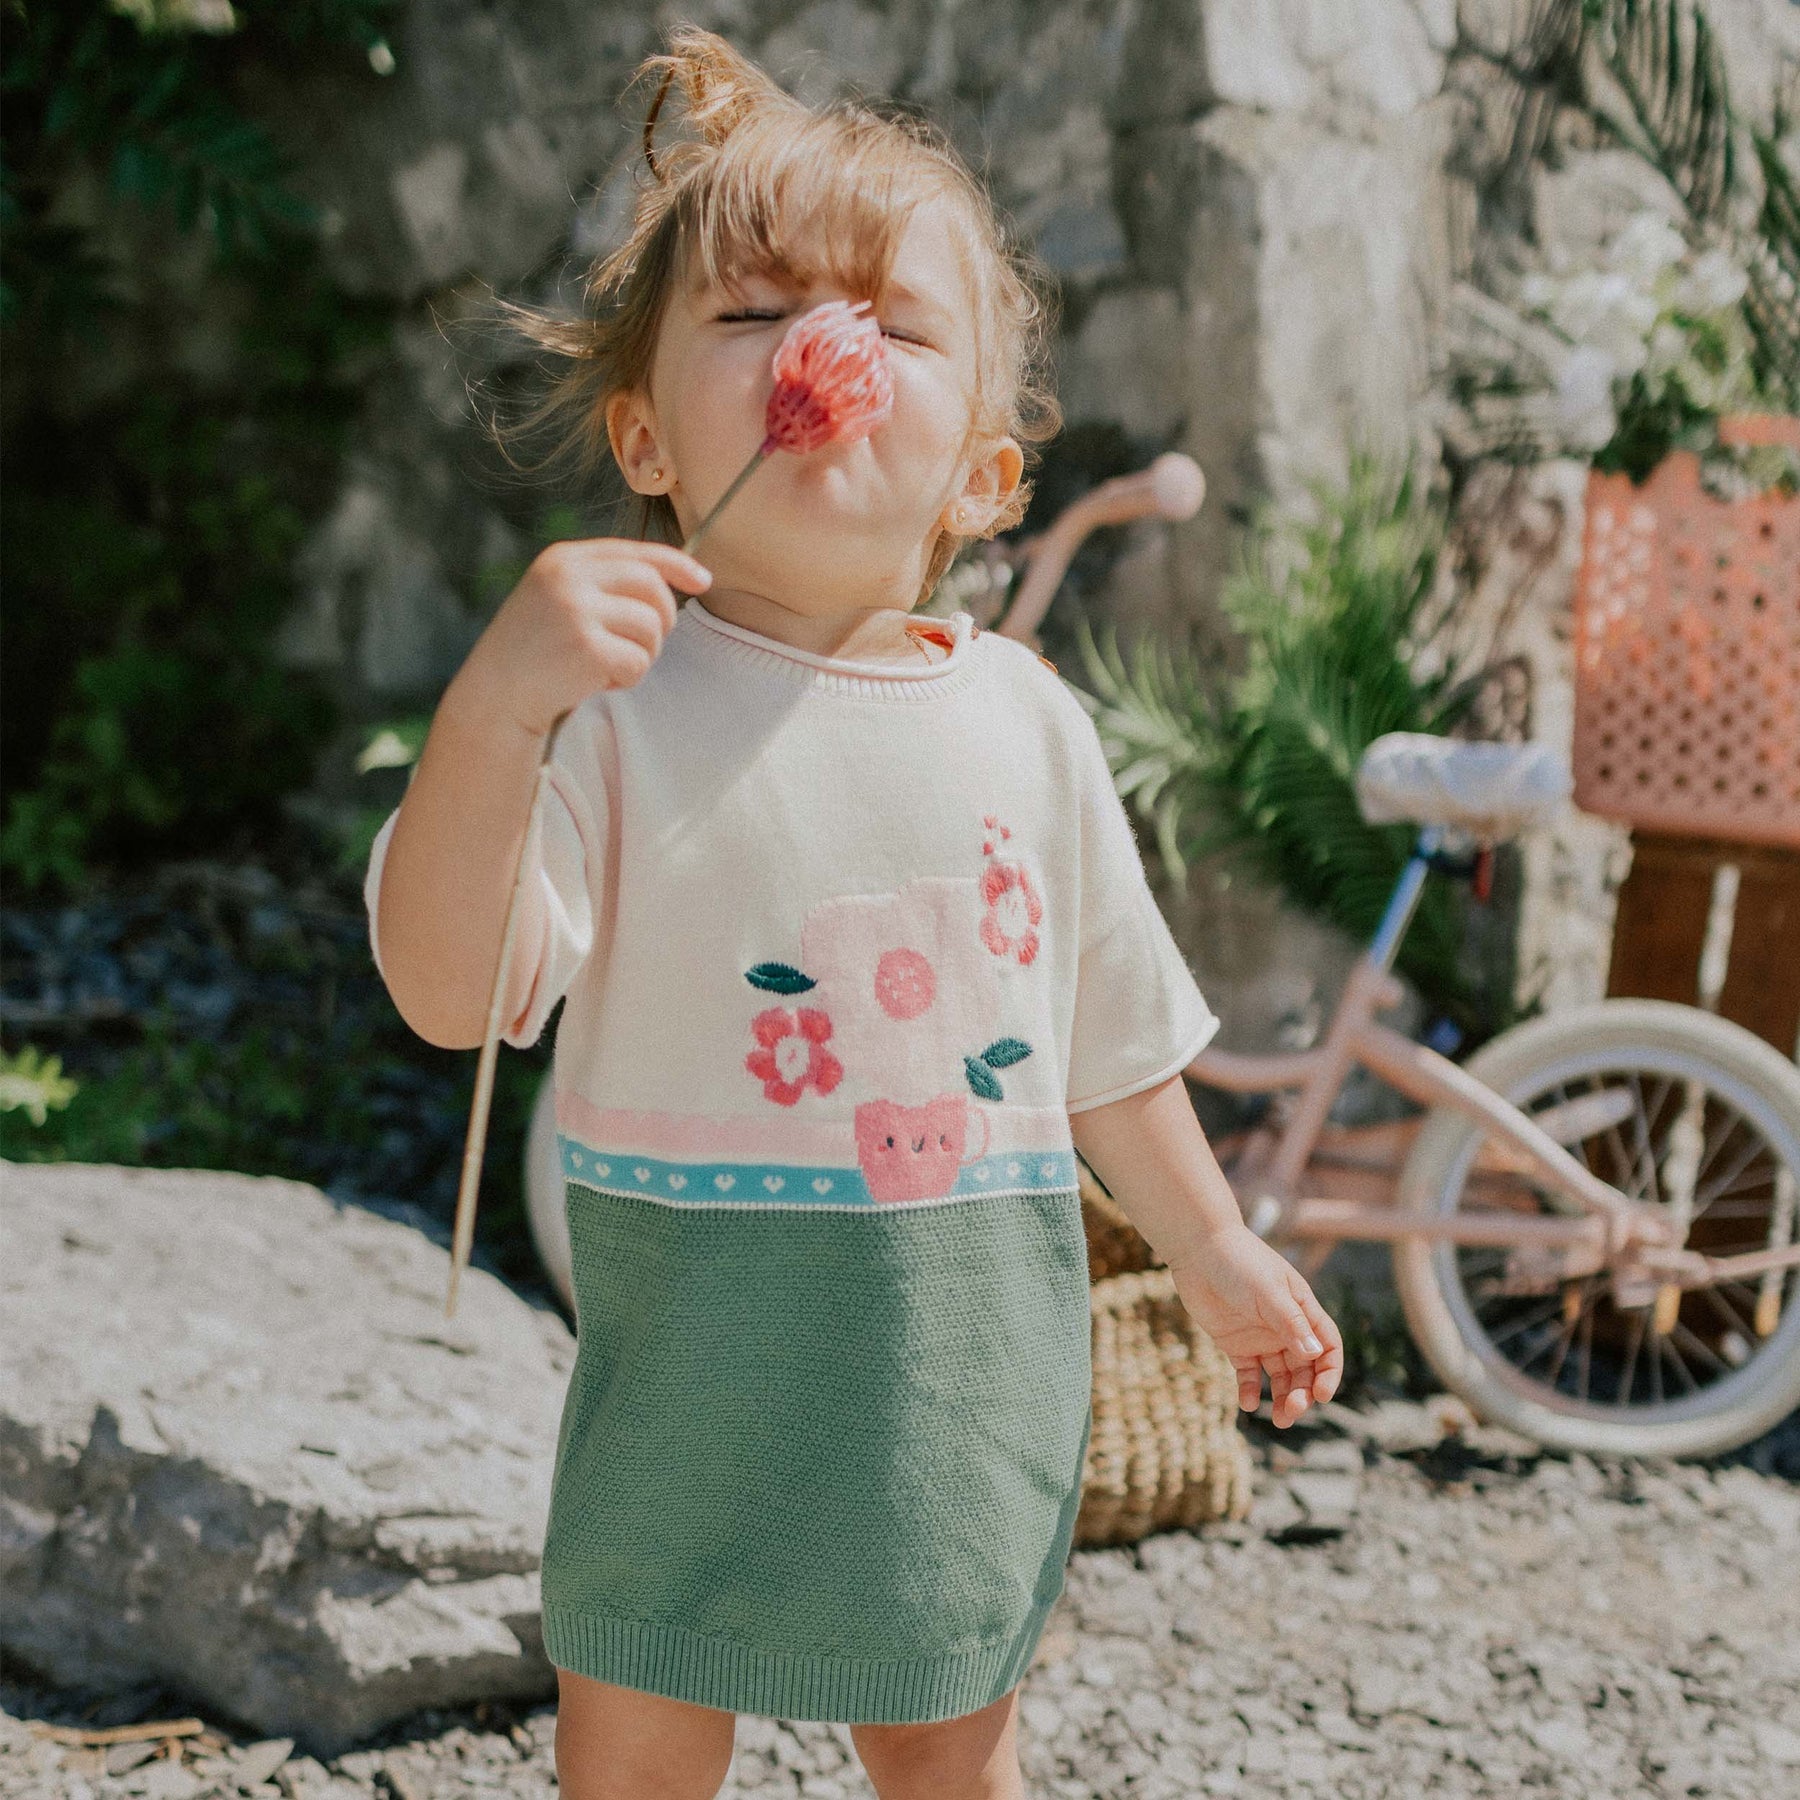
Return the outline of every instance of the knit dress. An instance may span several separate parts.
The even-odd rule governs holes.
[[[1065,1578],[1090,1427],[1090,1290],[1069,1114],[1143,1090],[1181,1071],[1218,1027],[1159,912],[1091,719],[1054,669],[1025,645],[952,615],[950,647],[915,665],[819,656],[721,619],[689,600],[638,684],[595,694],[565,720],[526,849],[549,919],[530,997],[506,1038],[529,1046],[561,999],[554,1068],[579,1344],[558,1433],[542,1567],[543,1634],[549,1660],[574,1673],[734,1712],[850,1723],[928,1721],[978,1710],[1020,1681]],[[392,820],[376,841],[366,886],[372,912]]]

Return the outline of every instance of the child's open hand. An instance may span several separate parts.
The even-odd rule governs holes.
[[[1246,1226],[1239,1223],[1209,1236],[1189,1257],[1171,1267],[1178,1294],[1194,1320],[1230,1358],[1237,1372],[1240,1408],[1253,1412],[1259,1404],[1264,1372],[1269,1376],[1276,1427],[1293,1425],[1312,1401],[1325,1402],[1337,1391],[1344,1370],[1341,1333],[1296,1268]]]
[[[539,553],[489,624],[458,677],[459,684],[478,690],[491,708],[538,736],[595,690],[635,686],[658,655],[678,610],[672,584],[693,593],[711,584],[711,572],[689,554],[672,545],[647,540],[600,538],[556,542]]]

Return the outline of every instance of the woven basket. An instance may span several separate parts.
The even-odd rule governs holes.
[[[1168,1268],[1155,1266],[1152,1249],[1085,1168],[1078,1165],[1091,1275],[1093,1418],[1074,1539],[1078,1545],[1131,1543],[1155,1531],[1247,1516],[1252,1495],[1248,1446],[1237,1428],[1236,1377],[1229,1360],[1193,1322],[1181,1303]]]

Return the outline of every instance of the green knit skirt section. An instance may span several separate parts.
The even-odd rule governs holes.
[[[675,1207],[568,1185],[579,1348],[561,1420],[542,1572],[545,1649],[553,1664],[583,1675],[735,1712],[849,1723],[922,1721],[957,1716],[995,1701],[1022,1678],[1063,1579],[1079,1502],[1092,1399],[1088,1265],[1077,1191],[997,1196],[930,1206],[855,1209]]]

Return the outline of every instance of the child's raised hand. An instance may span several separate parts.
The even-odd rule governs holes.
[[[540,552],[490,622],[458,676],[458,684],[478,690],[490,706],[536,736],[547,732],[556,720],[596,690],[635,686],[656,658],[676,617],[675,587],[697,593],[711,585],[711,573],[691,555],[674,546],[648,540],[597,538],[556,542]]]
[[[1270,1378],[1273,1424],[1283,1428],[1292,1425],[1313,1401],[1324,1403],[1337,1391],[1343,1372],[1342,1335],[1297,1269],[1245,1225],[1235,1224],[1209,1236],[1171,1270],[1179,1296],[1193,1318],[1231,1360],[1237,1373],[1239,1408],[1253,1412],[1259,1404],[1264,1373]]]

